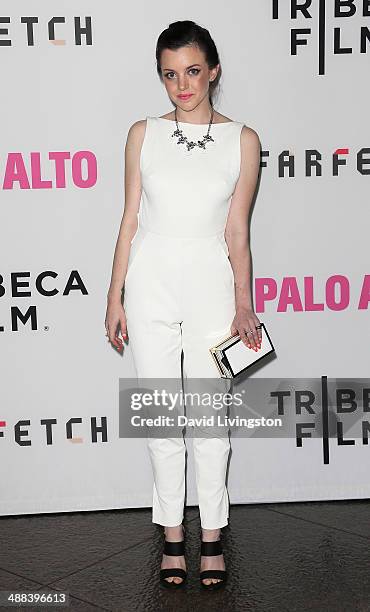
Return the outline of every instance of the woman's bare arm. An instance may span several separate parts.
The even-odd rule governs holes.
[[[244,326],[252,330],[260,323],[253,311],[251,292],[251,256],[249,238],[249,215],[258,177],[260,165],[260,141],[257,133],[251,128],[243,126],[240,139],[241,155],[240,174],[231,201],[225,232],[225,238],[228,245],[230,260],[234,274],[236,310],[236,316],[231,334],[237,330],[248,347],[250,343],[254,349],[257,345],[252,338],[251,343],[245,334]]]
[[[125,149],[125,167],[124,171],[125,197],[124,209],[114,254],[110,286],[107,295],[107,305],[105,321],[106,333],[110,342],[121,352],[123,345],[123,339],[127,339],[127,322],[123,306],[121,302],[122,290],[127,272],[127,268],[132,239],[137,229],[137,215],[139,210],[142,188],[140,170],[140,156],[146,128],[146,119],[134,123],[129,129]],[[118,337],[120,328],[122,338]]]
[[[125,198],[124,209],[114,254],[112,272],[110,286],[108,292],[108,301],[117,301],[121,302],[121,293],[126,275],[131,241],[137,229],[137,215],[139,208],[142,188],[141,184],[140,167],[140,153],[145,134],[146,124],[146,120],[141,120],[134,123],[130,128],[128,132],[125,149],[125,172],[124,176],[125,192]]]

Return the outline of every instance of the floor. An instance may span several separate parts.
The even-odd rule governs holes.
[[[103,610],[129,612],[234,611],[333,611],[337,612],[370,611],[370,500],[353,500],[349,501],[263,504],[259,505],[232,505],[230,509],[230,524],[223,529],[225,559],[231,579],[223,591],[210,593],[201,591],[198,582],[199,545],[199,516],[197,507],[186,508],[185,519],[189,583],[185,589],[171,593],[157,586],[163,536],[162,528],[151,523],[151,509],[105,511],[1,517],[0,591],[17,591],[36,592],[43,588],[70,593],[70,606],[61,609],[91,611]],[[48,610],[55,609],[48,605],[44,607],[27,606],[26,610]],[[21,609],[1,605],[0,610]]]

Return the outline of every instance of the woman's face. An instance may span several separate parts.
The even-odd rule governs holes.
[[[192,110],[197,107],[208,94],[209,84],[209,80],[214,80],[217,75],[219,65],[210,70],[206,61],[204,53],[195,45],[182,47],[176,50],[164,49],[161,56],[161,69],[163,81],[168,94],[174,104],[185,111]],[[186,94],[192,94],[188,97],[178,97]]]

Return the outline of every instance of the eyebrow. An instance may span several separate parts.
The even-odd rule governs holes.
[[[192,65],[187,67],[186,69],[188,69],[196,66],[200,66],[200,64],[194,64]],[[168,70],[176,72],[175,71],[175,70],[168,68],[163,68],[163,70]]]

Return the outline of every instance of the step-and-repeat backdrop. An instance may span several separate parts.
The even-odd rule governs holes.
[[[155,44],[159,33],[175,20],[191,19],[210,30],[220,53],[223,72],[216,110],[257,130],[261,141],[261,174],[250,227],[253,262],[253,292],[256,314],[268,327],[277,354],[249,375],[251,380],[266,379],[260,397],[251,408],[253,415],[268,416],[276,412],[285,424],[283,434],[257,428],[231,438],[232,452],[228,475],[230,503],[366,498],[370,495],[369,468],[369,321],[370,275],[368,242],[369,226],[370,153],[369,109],[370,5],[361,1],[314,0],[304,3],[285,0],[237,1],[227,7],[219,1],[108,3],[80,2],[3,1],[0,15],[1,106],[2,126],[0,144],[1,225],[0,310],[1,378],[0,445],[0,511],[1,515],[151,506],[153,479],[144,438],[126,438],[120,426],[119,394],[120,380],[136,376],[129,345],[121,356],[106,340],[104,322],[114,247],[124,206],[124,147],[129,126],[137,120],[173,110],[155,70]],[[197,504],[192,451],[189,439],[187,505]]]

